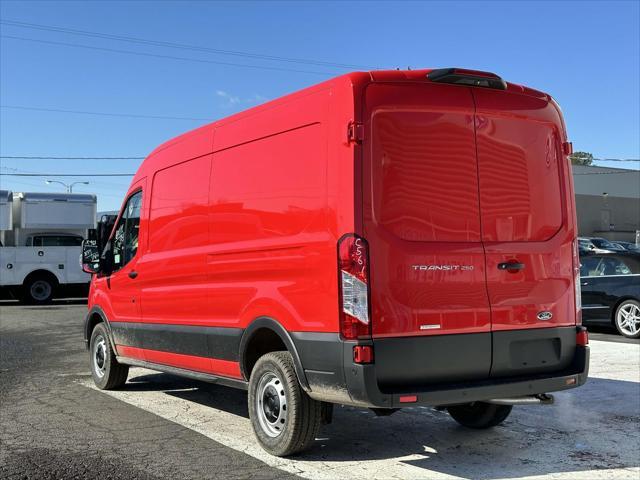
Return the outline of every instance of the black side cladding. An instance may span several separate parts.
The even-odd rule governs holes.
[[[227,328],[178,325],[153,324],[121,322],[111,322],[111,329],[114,340],[117,345],[125,345],[166,352],[233,361],[238,361],[240,340],[242,336],[243,330],[239,328]]]
[[[309,394],[314,398],[324,401],[339,403],[349,402],[350,398],[346,388],[343,352],[345,343],[340,338],[339,334],[335,333],[303,332],[292,332],[291,337],[299,354],[310,389]],[[350,342],[349,349],[356,343]]]
[[[427,78],[433,82],[454,84],[479,87],[501,90],[506,90],[507,86],[506,82],[498,76],[494,74],[478,75],[471,72],[455,68],[435,69],[427,74]]]

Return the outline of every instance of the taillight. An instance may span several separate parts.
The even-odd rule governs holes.
[[[588,332],[586,328],[584,327],[578,327],[577,333],[576,336],[576,344],[579,346],[587,346],[589,342],[588,337]]]
[[[338,258],[340,306],[340,333],[343,339],[351,340],[371,336],[371,329],[368,294],[369,284],[369,269],[368,248],[366,240],[354,234],[347,234],[338,241]]]
[[[578,245],[578,241],[576,238],[573,242],[573,260],[574,282],[574,287],[576,322],[577,326],[582,324],[582,314],[581,291],[580,266],[579,250]]]

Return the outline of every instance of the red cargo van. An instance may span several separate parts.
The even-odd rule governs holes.
[[[585,383],[588,367],[587,335],[581,321],[574,197],[568,156],[571,150],[559,107],[549,95],[505,81],[491,73],[458,69],[350,73],[192,131],[155,149],[138,170],[110,236],[84,248],[85,269],[94,272],[85,327],[93,377],[99,389],[117,388],[125,384],[129,366],[138,366],[247,389],[250,415],[257,440],[272,455],[289,455],[310,447],[321,424],[330,421],[332,403],[367,407],[384,416],[401,407],[421,405],[445,407],[459,424],[482,429],[503,422],[514,404],[552,403],[548,392],[572,388]]]

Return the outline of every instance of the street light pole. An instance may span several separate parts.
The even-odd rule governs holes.
[[[90,183],[87,181],[81,181],[73,182],[69,184],[67,184],[63,182],[55,180],[45,180],[45,184],[50,184],[55,183],[63,185],[66,189],[67,193],[72,193],[73,186],[77,184],[82,184],[87,185]]]
[[[89,185],[88,184],[90,183],[87,181],[77,181],[79,182],[74,182],[70,184],[69,185],[68,193],[72,193],[73,186],[77,184]]]

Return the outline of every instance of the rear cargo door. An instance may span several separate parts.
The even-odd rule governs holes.
[[[572,264],[573,221],[569,216],[570,201],[567,197],[570,191],[568,165],[562,151],[563,127],[557,110],[546,98],[496,90],[476,88],[472,90],[476,105],[476,129],[482,227],[482,236],[487,256],[487,271],[488,289],[492,310],[492,325],[494,331],[529,328],[552,327],[575,324],[575,313]]]
[[[489,374],[491,355],[490,311],[485,282],[485,258],[482,246],[474,123],[474,104],[469,88],[440,84],[396,84],[370,84],[365,93],[365,135],[363,159],[363,205],[364,235],[369,243],[371,284],[372,330],[381,385],[394,381],[405,386],[426,382],[485,377]]]

